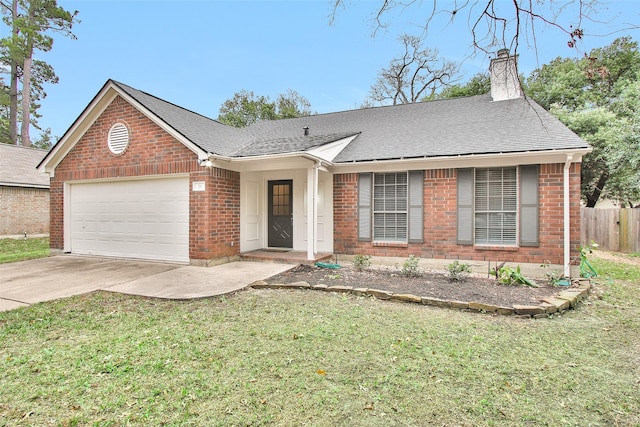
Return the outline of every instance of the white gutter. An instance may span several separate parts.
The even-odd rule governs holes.
[[[399,166],[409,169],[426,169],[478,167],[511,166],[530,164],[539,164],[562,163],[568,155],[572,155],[575,162],[581,161],[582,156],[592,151],[591,147],[583,149],[572,149],[533,151],[506,153],[472,154],[430,157],[416,157],[396,159],[376,160],[359,162],[355,161],[351,162],[333,163],[334,173],[361,172],[376,170],[397,170]]]
[[[241,165],[244,163],[250,163],[258,161],[268,161],[292,159],[306,159],[318,164],[319,169],[325,172],[331,172],[328,168],[335,165],[333,163],[306,152],[290,152],[292,153],[287,153],[246,157],[232,157],[208,153],[208,160],[215,162],[223,162],[227,165],[213,163],[208,167],[215,166],[227,169],[234,170],[232,164]]]
[[[564,212],[563,224],[564,230],[564,277],[571,277],[571,272],[570,265],[571,261],[570,256],[570,212],[570,202],[569,198],[570,194],[570,169],[573,159],[573,154],[568,154],[565,161],[563,174],[564,190],[563,198]]]

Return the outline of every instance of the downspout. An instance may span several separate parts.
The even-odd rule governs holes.
[[[570,254],[570,233],[571,229],[570,224],[570,169],[574,155],[568,154],[566,159],[563,172],[564,190],[563,199],[564,203],[564,216],[563,220],[564,228],[564,277],[571,277],[571,270],[570,265],[571,261]]]

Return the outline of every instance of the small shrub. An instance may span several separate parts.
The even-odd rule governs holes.
[[[403,263],[402,267],[401,274],[406,277],[415,277],[420,276],[420,271],[418,265],[420,258],[413,255],[409,255],[409,258]]]
[[[499,267],[498,271],[494,270],[496,277],[501,284],[508,285],[526,285],[532,287],[538,287],[538,285],[533,281],[527,278],[521,274],[520,266],[517,266],[515,270],[508,266],[503,264]]]
[[[551,283],[554,286],[564,285],[567,280],[562,274],[558,273],[558,271],[554,270],[551,264],[547,259],[541,266],[545,272],[545,276]]]
[[[355,268],[360,271],[370,267],[371,263],[370,258],[371,260],[371,256],[367,255],[357,254],[354,256],[354,260],[353,263]]]
[[[461,281],[467,278],[467,277],[471,272],[471,268],[470,264],[461,263],[457,260],[447,266],[447,272],[448,276],[451,281]]]
[[[324,278],[330,280],[337,280],[342,278],[343,277],[339,274],[335,273],[336,274],[328,274],[324,275]]]

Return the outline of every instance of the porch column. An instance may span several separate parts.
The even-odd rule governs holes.
[[[317,204],[318,182],[318,172],[319,164],[314,162],[313,166],[307,169],[307,239],[307,260],[314,260],[317,249]]]

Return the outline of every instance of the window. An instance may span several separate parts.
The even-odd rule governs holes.
[[[400,243],[424,243],[424,205],[423,201],[424,189],[424,173],[421,169],[412,171],[395,173],[359,173],[358,178],[358,241],[369,241]]]
[[[517,245],[517,214],[518,210],[517,179],[516,167],[512,168],[492,168],[475,170],[475,194],[474,198],[475,212],[475,223],[474,238],[476,244],[505,245]]]
[[[374,174],[373,193],[373,223],[374,233],[373,237],[375,241],[390,241],[407,242],[408,188],[408,181],[406,171],[401,173],[378,173]]]

